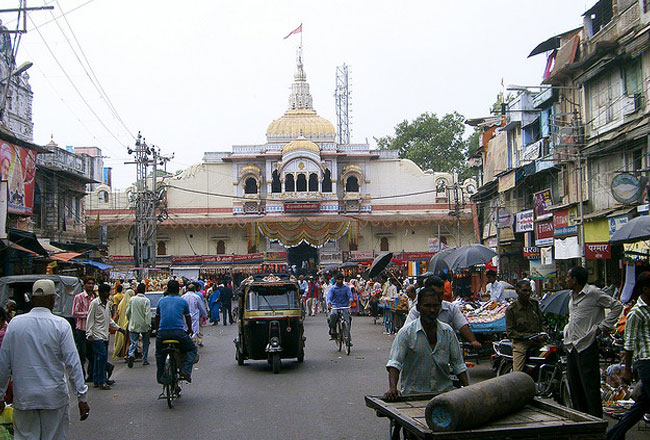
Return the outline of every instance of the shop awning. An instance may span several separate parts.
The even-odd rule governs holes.
[[[107,270],[113,267],[114,266],[110,265],[101,262],[90,260],[80,260],[72,259],[68,261],[71,261],[88,265],[95,267],[101,270]]]
[[[64,252],[64,250],[54,246],[49,243],[43,239],[39,238],[37,238],[38,241],[45,250],[50,253],[59,253]]]
[[[81,253],[71,252],[65,252],[61,251],[50,255],[49,258],[60,261],[62,261],[66,262],[78,257],[78,256],[82,255]]]
[[[16,228],[8,227],[8,240],[20,246],[33,252],[34,253],[47,256],[48,252],[46,251],[38,240],[36,236],[33,232],[25,231]]]
[[[613,207],[608,209],[600,210],[599,211],[595,211],[591,213],[583,215],[583,217],[584,221],[588,221],[596,219],[605,217],[616,210]]]
[[[27,253],[34,256],[38,254],[15,243],[9,240],[4,240],[2,241],[1,241],[5,246],[19,251]]]

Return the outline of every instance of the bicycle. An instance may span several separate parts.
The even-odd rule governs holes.
[[[159,395],[158,399],[166,399],[169,409],[173,408],[173,401],[180,398],[181,389],[179,384],[180,380],[179,367],[182,363],[182,355],[178,345],[181,343],[177,340],[172,339],[163,341],[162,351],[164,358],[164,374],[165,382],[162,393]]]
[[[351,341],[350,330],[348,327],[348,323],[340,311],[335,315],[337,316],[336,331],[336,336],[334,339],[335,343],[338,347],[338,351],[341,351],[344,343],[346,347],[346,355],[350,355],[351,345]],[[348,310],[351,308],[349,307],[332,307],[332,311],[339,310]]]

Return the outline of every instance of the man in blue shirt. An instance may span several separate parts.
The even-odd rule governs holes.
[[[336,334],[336,325],[339,317],[341,314],[347,323],[348,335],[345,335],[350,341],[350,337],[349,333],[351,324],[351,316],[349,310],[350,304],[353,299],[352,293],[349,287],[343,283],[344,279],[343,274],[339,272],[334,277],[335,283],[329,290],[326,299],[328,310],[331,310],[330,314],[328,318],[330,339],[334,339]]]
[[[179,283],[175,280],[170,280],[167,285],[167,294],[159,300],[156,310],[156,314],[154,326],[157,330],[156,344],[157,382],[163,384],[164,366],[165,360],[162,353],[163,340],[176,340],[180,341],[179,348],[184,356],[184,360],[180,369],[180,375],[189,382],[191,382],[191,377],[192,367],[197,354],[197,350],[195,345],[189,335],[192,330],[192,322],[189,307],[187,302],[179,296]],[[187,330],[184,330],[185,323]]]

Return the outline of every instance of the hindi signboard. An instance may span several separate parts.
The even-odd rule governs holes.
[[[521,211],[516,214],[516,232],[519,233],[526,232],[530,232],[534,231],[534,212],[531,208],[531,210]]]
[[[552,195],[550,189],[546,189],[539,192],[534,193],[533,197],[534,205],[534,209],[536,218],[549,214],[550,212],[548,208],[553,205]]]

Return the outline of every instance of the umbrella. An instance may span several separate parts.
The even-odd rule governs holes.
[[[416,277],[419,277],[426,278],[436,275],[432,272],[428,271],[426,272],[421,274]]]
[[[326,272],[336,270],[338,269],[338,266],[336,265],[331,265],[326,267],[320,272]]]
[[[441,251],[432,256],[430,260],[427,268],[427,272],[434,274],[438,274],[444,271],[450,269],[449,263],[446,258],[451,255],[457,248],[449,248]]]
[[[562,290],[550,295],[546,296],[541,303],[540,308],[543,313],[551,313],[559,315],[568,315],[569,311],[569,307],[568,305],[572,292],[571,290]]]
[[[645,215],[643,216],[637,217],[631,220],[616,230],[609,240],[611,243],[620,242],[631,242],[638,241],[650,238],[650,216]]]
[[[460,268],[464,268],[479,264],[483,264],[491,260],[495,256],[497,255],[496,252],[486,246],[479,244],[471,244],[460,247],[454,250],[452,254],[444,258],[449,264],[450,269],[455,270]]]
[[[339,268],[343,269],[348,268],[356,268],[358,267],[357,263],[351,262],[346,262],[339,266]]]
[[[371,265],[367,270],[366,276],[363,278],[368,279],[373,278],[381,273],[388,265],[393,256],[393,252],[389,252],[378,255]]]

